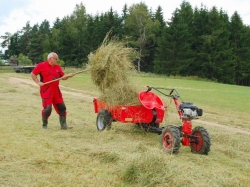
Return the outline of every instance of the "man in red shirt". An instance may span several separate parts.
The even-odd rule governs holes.
[[[42,116],[43,128],[48,129],[47,124],[48,126],[48,119],[51,114],[52,110],[52,105],[58,114],[61,127],[61,129],[71,129],[72,127],[67,126],[66,119],[66,107],[59,86],[59,80],[53,82],[52,80],[58,79],[59,78],[63,80],[67,80],[70,77],[75,76],[72,74],[65,75],[61,67],[57,62],[58,60],[58,56],[56,53],[52,52],[48,55],[47,61],[39,63],[33,70],[31,74],[32,79],[40,86],[40,95],[42,99],[42,107],[43,105]],[[38,73],[40,76],[40,82],[37,77]],[[52,82],[48,84],[44,84],[49,81],[52,81]]]

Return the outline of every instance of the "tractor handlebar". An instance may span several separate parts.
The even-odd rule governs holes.
[[[152,90],[153,89],[164,95],[168,97],[175,98],[179,98],[180,96],[180,95],[176,89],[175,88],[169,89],[171,88],[167,88],[153,87],[147,86],[147,90],[146,93]],[[164,92],[159,90],[170,90],[169,94],[167,94]]]
[[[152,87],[147,86],[148,89],[147,89],[146,93],[152,90]]]

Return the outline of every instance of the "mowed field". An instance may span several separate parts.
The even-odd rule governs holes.
[[[48,123],[49,130],[43,130],[41,120],[41,100],[39,94],[39,87],[33,83],[29,74],[6,72],[0,72],[0,186],[23,187],[40,186],[53,187],[57,186],[102,187],[155,187],[178,186],[206,187],[217,186],[234,186],[250,186],[250,124],[249,120],[250,102],[250,88],[195,80],[180,79],[144,74],[136,74],[130,75],[131,81],[142,90],[146,90],[146,85],[158,87],[176,88],[181,96],[181,101],[192,102],[203,109],[203,116],[193,122],[193,126],[203,126],[211,135],[211,150],[208,155],[191,154],[190,147],[181,146],[178,154],[174,155],[168,154],[162,150],[159,135],[146,132],[135,125],[113,122],[111,130],[97,131],[96,124],[96,116],[93,105],[93,98],[99,96],[98,89],[93,84],[89,73],[82,73],[66,81],[61,81],[61,86],[68,112],[67,120],[69,125],[75,127],[71,130],[60,130],[58,115],[54,109]],[[167,107],[164,122],[160,126],[173,125],[179,125],[181,122],[176,111],[174,104],[169,98],[159,94]],[[79,71],[66,69],[66,72]]]

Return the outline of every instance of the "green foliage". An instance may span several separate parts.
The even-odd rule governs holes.
[[[29,56],[28,55],[30,51],[30,47],[31,41],[30,42],[32,35],[30,33],[32,28],[33,27],[31,27],[29,22],[28,21],[24,27],[23,27],[21,31],[19,31],[20,35],[19,39],[18,40],[18,44],[17,46],[20,50],[25,56]]]
[[[117,37],[123,41],[130,47],[136,49],[140,55],[140,59],[133,62],[139,71],[155,73],[167,75],[196,76],[207,79],[216,80],[223,83],[242,85],[250,85],[250,27],[243,24],[240,16],[236,11],[230,18],[226,12],[214,6],[209,11],[204,4],[200,9],[196,7],[193,9],[189,2],[183,1],[178,8],[175,9],[170,20],[164,21],[162,9],[159,5],[154,13],[144,2],[133,4],[129,7],[125,4],[122,10],[122,15],[118,15],[116,11],[111,7],[109,11],[99,14],[89,16],[86,12],[86,7],[81,3],[76,5],[72,13],[61,19],[56,18],[52,28],[46,19],[40,24],[30,25],[29,20],[22,29],[12,34],[7,32],[0,38],[4,39],[0,46],[7,48],[3,55],[3,59],[8,59],[12,56],[17,56],[21,53],[31,59],[33,64],[37,63],[44,60],[43,54],[52,51],[56,52],[67,67],[72,65],[81,67],[82,63],[86,62],[90,53],[98,49],[107,33],[112,29],[112,35]]]
[[[20,53],[18,57],[19,66],[20,65],[32,65],[32,61],[26,56],[21,53]]]
[[[250,50],[249,46],[250,40],[249,35],[250,37],[250,28],[243,25],[240,16],[236,13],[235,12],[231,18],[231,23],[230,32],[232,33],[230,36],[230,44],[232,48],[233,54],[234,54],[233,59],[234,64],[233,65],[235,75],[234,78],[235,83],[239,85],[250,85],[250,65],[249,61],[250,57]]]
[[[192,44],[193,40],[191,24],[193,15],[193,11],[189,3],[184,3],[181,5],[181,9],[176,9],[173,15],[171,22],[169,22],[169,27],[164,28],[162,35],[158,42],[158,46],[155,58],[154,64],[155,64],[154,68],[154,72],[157,73],[169,75],[190,75],[190,71],[194,75],[191,69],[190,64],[194,57],[193,58]]]
[[[42,42],[42,40],[40,36],[39,29],[39,25],[37,24],[33,26],[30,33],[31,36],[30,41],[31,42],[29,46],[29,53],[28,55],[31,60],[32,60],[33,64],[35,64],[42,61],[43,57],[42,59],[43,52],[42,45],[43,47]]]
[[[65,62],[63,60],[59,59],[58,62],[59,65],[63,67],[64,65],[65,67]]]
[[[1,43],[1,47],[4,48],[9,46],[10,45],[10,41],[11,33],[7,32],[5,32],[5,35],[0,36],[1,39],[3,39],[3,42]]]
[[[46,61],[48,57],[48,54],[50,53],[47,52],[43,54],[43,61]]]
[[[129,14],[126,18],[125,27],[130,34],[130,39],[133,39],[128,41],[130,46],[134,48],[138,49],[139,54],[141,59],[137,60],[137,67],[138,71],[141,71],[141,66],[145,68],[142,69],[147,69],[147,64],[145,63],[141,64],[144,59],[151,54],[147,46],[150,46],[156,39],[155,35],[158,30],[160,26],[160,24],[158,20],[153,20],[151,15],[148,9],[147,5],[141,2],[142,3],[132,5],[129,9]]]

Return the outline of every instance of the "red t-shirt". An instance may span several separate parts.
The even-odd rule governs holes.
[[[44,83],[49,81],[57,79],[65,75],[61,67],[57,63],[56,65],[52,67],[49,63],[48,61],[47,61],[39,63],[35,68],[34,68],[32,72],[36,75],[40,74],[40,81]],[[59,81],[56,81],[50,84],[51,85],[59,85]]]
[[[51,66],[48,61],[46,61],[38,64],[37,65],[33,70],[32,73],[34,73],[36,75],[40,74],[40,82],[46,83],[46,82],[57,79],[65,75],[60,65]],[[59,87],[59,81],[56,81],[49,84],[40,87],[40,91],[42,98],[46,98],[50,97],[51,93],[51,91],[56,92],[60,92]]]

